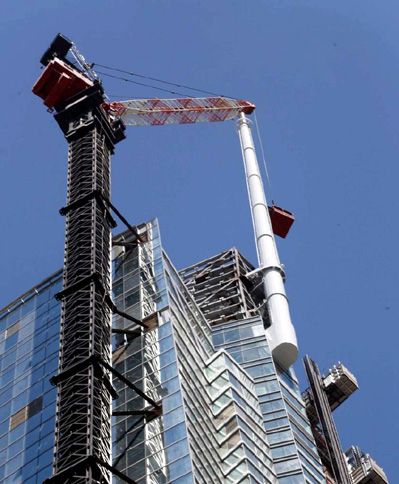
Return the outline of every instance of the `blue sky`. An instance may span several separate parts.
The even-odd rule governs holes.
[[[302,354],[309,353],[324,371],[340,359],[357,375],[361,389],[334,413],[344,448],[357,443],[383,466],[391,482],[399,482],[397,459],[399,427],[398,404],[398,231],[397,212],[399,79],[398,2],[394,0],[338,0],[327,2],[316,0],[201,0],[26,1],[3,0],[0,5],[0,40],[2,111],[0,118],[1,207],[1,252],[0,307],[62,266],[64,223],[57,210],[65,204],[67,146],[56,123],[30,90],[39,74],[39,58],[57,32],[67,34],[91,61],[253,101],[257,104],[257,114],[271,177],[268,198],[296,213],[297,220],[287,239],[278,241],[281,258],[287,269],[287,289]],[[255,251],[238,140],[233,122],[222,124],[137,128],[128,128],[127,139],[118,146],[113,161],[113,201],[133,224],[158,216],[164,244],[178,269],[235,245],[254,262]],[[122,98],[173,97],[149,88],[103,79],[108,94]]]

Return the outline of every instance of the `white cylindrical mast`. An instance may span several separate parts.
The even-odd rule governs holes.
[[[267,306],[271,325],[266,331],[267,336],[274,360],[285,368],[290,367],[296,360],[298,353],[297,341],[295,331],[291,321],[288,302],[284,286],[284,272],[281,266],[274,237],[258,163],[250,127],[250,122],[242,112],[237,123],[245,170],[249,198],[255,236],[259,265],[262,275]]]

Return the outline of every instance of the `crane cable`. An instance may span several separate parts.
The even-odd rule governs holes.
[[[257,134],[258,141],[260,146],[262,159],[267,181],[270,191],[271,193],[272,189],[271,180],[268,169],[262,140],[260,133],[256,112],[254,112],[255,125]]]
[[[137,77],[142,79],[146,79],[168,85],[191,90],[204,94],[231,99],[237,99],[232,97],[197,88],[192,87],[184,84],[180,84],[149,76],[113,67],[98,63],[91,63],[91,69],[95,66],[111,71],[118,72],[133,77]],[[97,73],[107,77],[138,85],[155,89],[175,95],[193,97],[191,96],[180,92],[141,82],[132,80],[128,78],[105,72],[96,70]],[[268,169],[262,140],[260,133],[257,117],[255,111],[254,113],[255,125],[261,152],[262,159],[268,185],[271,193],[272,188],[271,184],[271,180]],[[110,96],[113,97],[119,98],[123,96]]]
[[[152,85],[144,83],[143,83],[119,76],[117,76],[110,74],[97,70],[96,72],[101,75],[115,79],[120,80],[131,83],[136,85],[148,87],[155,89],[175,95],[192,97],[177,91],[172,91],[167,89]]]
[[[197,88],[183,84],[180,84],[154,77],[148,76],[141,74],[121,69],[108,66],[98,63],[93,63],[91,67],[97,66],[104,69],[125,74],[130,76],[157,82],[167,85],[174,86],[180,88],[187,89],[201,93],[210,95],[218,97],[224,97],[230,99],[237,99],[232,97],[221,94],[214,93],[214,92]],[[96,71],[101,74],[106,76],[144,86],[149,87],[174,94],[185,96],[185,94],[163,88],[157,86],[140,83],[136,81],[118,76],[105,73],[104,72]]]

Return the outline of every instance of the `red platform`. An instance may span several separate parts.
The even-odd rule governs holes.
[[[74,69],[64,62],[57,58],[50,61],[35,84],[32,89],[33,93],[43,99],[46,106],[51,109],[58,104],[68,99],[86,88],[93,86],[93,82],[85,76]]]
[[[271,205],[273,206],[268,206],[269,212],[270,217],[274,234],[279,236],[285,238],[289,231],[295,219],[294,215],[290,212],[279,207],[275,205]]]

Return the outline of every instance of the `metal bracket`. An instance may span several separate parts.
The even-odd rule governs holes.
[[[108,199],[98,190],[93,190],[93,191],[68,205],[60,209],[59,212],[62,216],[65,216],[72,210],[79,208],[84,205],[89,201],[95,199],[100,206],[105,210],[107,214],[107,218],[111,228],[114,228],[118,225],[112,216],[108,207],[110,203]]]
[[[100,376],[107,388],[111,395],[113,399],[117,399],[119,397],[118,393],[114,387],[109,379],[104,375],[104,370],[106,363],[104,362],[95,355],[91,355],[86,359],[80,362],[69,367],[65,370],[50,378],[50,384],[57,385],[66,379],[70,377],[83,369],[91,365],[95,368],[95,371],[99,372]]]
[[[56,300],[60,301],[69,295],[83,288],[89,284],[93,282],[95,283],[97,289],[99,289],[101,293],[105,293],[104,284],[103,286],[101,275],[98,273],[93,273],[88,276],[80,280],[57,293],[54,296]]]
[[[122,317],[148,330],[148,326],[140,320],[118,309],[116,305],[113,302],[110,296],[108,294],[105,298],[105,302],[109,307],[113,313],[117,314]]]
[[[149,403],[153,407],[157,409],[161,409],[161,406],[151,398],[149,397],[141,390],[128,379],[114,368],[110,365],[103,361],[101,361],[102,366],[107,370],[109,371],[114,375],[127,386],[132,389],[141,397]]]
[[[161,414],[161,407],[157,408],[145,408],[141,410],[135,410],[117,411],[113,411],[112,415],[115,416],[131,416],[144,415],[146,420],[146,422],[148,422],[160,416]]]
[[[283,278],[285,278],[284,265],[276,266],[270,265],[272,266],[263,266],[253,270],[244,275],[244,277],[249,278],[251,278],[255,276],[260,273],[261,273],[262,276],[263,274],[266,270],[272,269],[276,270],[280,272]]]
[[[103,467],[118,477],[125,482],[129,484],[137,484],[137,482],[127,476],[118,470],[113,466],[94,456],[90,455],[82,459],[78,462],[58,473],[43,481],[43,484],[58,484],[61,482],[68,482],[70,478],[74,476],[78,472],[82,469],[93,468],[97,465],[99,465]]]

